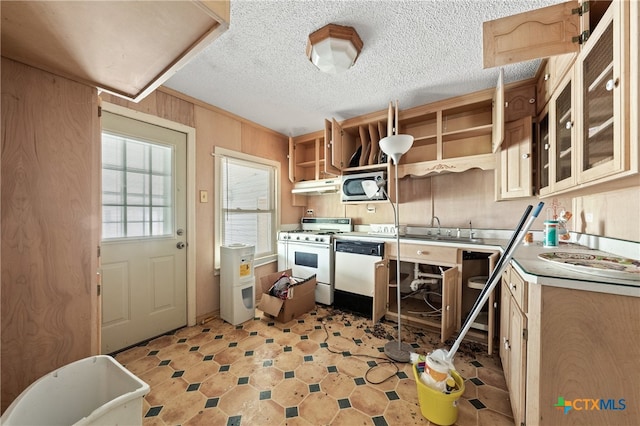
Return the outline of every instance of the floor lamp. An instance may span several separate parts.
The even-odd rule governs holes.
[[[384,347],[384,352],[387,357],[398,362],[410,362],[410,356],[411,346],[402,342],[401,333],[401,303],[400,280],[400,244],[399,221],[399,211],[398,202],[399,198],[398,179],[398,163],[402,155],[410,149],[414,139],[412,135],[396,134],[384,138],[379,141],[380,149],[393,160],[395,172],[395,207],[388,196],[387,197],[394,210],[394,223],[395,227],[397,256],[396,275],[397,301],[397,325],[398,331],[397,342],[389,341]],[[371,198],[380,190],[384,191],[384,182],[364,181],[363,188],[367,196]]]

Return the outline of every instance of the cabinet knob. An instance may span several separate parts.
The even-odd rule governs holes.
[[[567,121],[565,124],[566,129],[568,130],[572,128],[573,127],[573,123],[571,121]]]
[[[550,74],[548,73],[547,72],[544,76],[544,81],[548,81],[550,78]]]
[[[504,344],[504,346],[505,350],[509,350],[510,348],[509,340],[505,339]]]
[[[549,150],[550,146],[549,144],[544,144],[544,148],[545,150]]]
[[[423,250],[417,250],[417,255],[421,255],[426,254],[428,253],[421,251]]]
[[[514,283],[509,283],[509,287],[511,290],[515,290],[516,289],[516,285],[512,284]]]
[[[530,155],[529,153],[524,153],[526,154],[522,154],[522,159],[527,159],[531,156]]]
[[[606,83],[605,87],[607,91],[611,91],[616,87],[617,87],[619,83],[619,79],[616,78],[615,80],[613,79],[608,80]]]

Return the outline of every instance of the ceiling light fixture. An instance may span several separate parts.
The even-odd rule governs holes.
[[[341,73],[353,66],[363,47],[363,43],[356,31],[353,27],[332,24],[328,24],[309,35],[306,52],[308,58],[317,68],[326,73],[333,74]]]

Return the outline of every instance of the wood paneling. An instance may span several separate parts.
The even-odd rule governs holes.
[[[129,99],[139,101],[152,92],[228,28],[229,14],[229,1],[119,2],[63,2],[32,1],[28,2],[2,2],[2,52],[3,56],[37,67],[91,86],[99,87]]]
[[[569,413],[577,424],[601,425],[606,424],[636,424],[640,414],[640,406],[634,402],[640,400],[639,376],[637,363],[640,358],[640,298],[544,286],[542,290],[541,346],[535,349],[540,352],[539,380],[540,398],[540,417],[527,416],[527,424],[566,424],[568,420],[562,411],[553,406],[559,395],[568,400],[583,398],[614,400],[618,410],[605,410],[573,411]],[[620,399],[626,400],[626,408],[621,411]],[[534,400],[531,405],[538,405],[538,400]]]
[[[100,211],[99,203],[100,151],[97,111],[98,98],[95,89],[3,58],[2,63],[2,293],[2,347],[1,351],[2,411],[27,386],[42,375],[78,359],[95,354],[99,352],[97,278]]]

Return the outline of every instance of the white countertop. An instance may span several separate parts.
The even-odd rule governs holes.
[[[512,257],[511,262],[521,276],[529,283],[605,293],[640,297],[640,276],[624,279],[614,278],[576,271],[539,258],[539,254],[552,251],[585,251],[597,255],[611,255],[611,253],[593,249],[587,246],[574,243],[561,243],[559,247],[553,248],[544,248],[541,242],[537,241],[526,246],[522,244],[517,248]],[[401,243],[446,246],[453,246],[468,251],[479,250],[495,250],[504,251],[508,243],[508,238],[482,238],[482,243],[472,243],[423,240],[415,238],[405,238],[400,236]],[[352,232],[336,235],[337,239],[363,240],[385,242],[395,242],[395,236],[387,235],[377,235],[364,232]],[[494,236],[495,232],[486,234]]]

